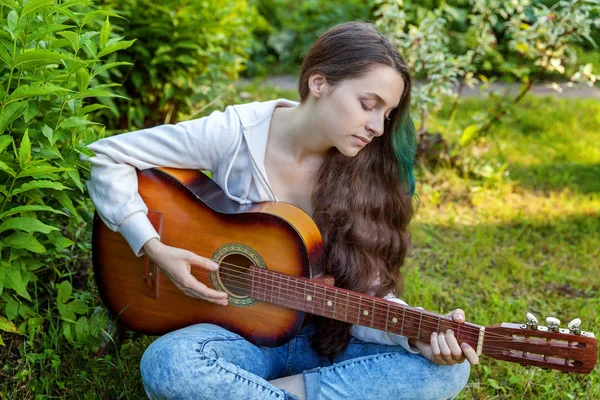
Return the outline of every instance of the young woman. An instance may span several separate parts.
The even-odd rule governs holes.
[[[404,60],[393,45],[370,23],[350,22],[331,28],[315,42],[302,63],[299,85],[300,103],[284,99],[231,106],[204,118],[151,128],[103,139],[89,146],[94,152],[89,190],[100,216],[110,228],[123,234],[137,256],[148,254],[185,294],[227,307],[227,295],[207,287],[190,275],[190,265],[198,265],[212,271],[219,267],[214,262],[189,251],[164,244],[146,217],[148,210],[137,191],[136,170],[160,166],[209,170],[228,197],[241,203],[283,201],[294,204],[312,216],[321,231],[325,247],[325,269],[341,287],[404,303],[395,297],[401,285],[400,269],[409,246],[408,226],[413,213],[414,178],[412,169],[415,146],[414,130],[409,114],[411,79]],[[405,337],[323,318],[316,318],[292,341],[278,348],[257,347],[238,335],[214,324],[197,324],[164,335],[151,344],[141,359],[141,374],[147,395],[153,399],[374,399],[445,399],[455,397],[467,383],[471,365],[479,362],[476,352],[464,343],[462,348],[451,331],[432,335],[429,342],[409,340]],[[464,311],[456,310],[450,314],[456,322],[464,321]]]

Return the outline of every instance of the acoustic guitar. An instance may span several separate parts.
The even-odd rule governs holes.
[[[146,256],[136,258],[122,235],[109,230],[96,214],[93,229],[93,267],[100,295],[109,311],[130,329],[145,334],[156,335],[201,322],[214,323],[239,334],[254,344],[272,347],[282,345],[296,336],[303,326],[307,313],[352,323],[427,341],[432,333],[452,329],[459,342],[467,342],[480,354],[520,364],[577,373],[590,373],[596,364],[598,356],[598,345],[594,334],[580,330],[578,319],[571,322],[568,329],[558,328],[558,319],[548,318],[548,326],[539,326],[534,316],[528,313],[528,322],[523,324],[503,323],[491,326],[482,326],[468,322],[460,324],[442,315],[336,287],[332,278],[324,275],[322,269],[323,245],[318,227],[304,211],[290,204],[282,202],[269,202],[241,205],[229,199],[215,182],[198,170],[157,168],[137,172],[139,193],[149,209],[149,218],[165,244],[189,250],[201,256],[212,259],[220,265],[219,271],[209,271],[200,267],[192,267],[192,274],[205,285],[228,294],[229,306],[223,306],[187,296]]]

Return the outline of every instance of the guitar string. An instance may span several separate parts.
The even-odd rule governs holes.
[[[451,319],[450,318],[444,320],[448,323],[456,324],[456,327],[450,327],[455,331],[458,336],[461,332],[460,328],[462,328],[462,332],[465,333],[465,330],[472,329],[475,331],[467,332],[467,334],[472,335],[472,339],[478,338],[479,334],[479,328],[471,327],[463,325],[460,325]],[[427,323],[427,321],[423,321],[421,315],[423,314],[416,312],[419,316],[419,317],[412,315],[408,316],[419,320],[420,326],[424,327],[428,327],[433,330],[438,331],[442,331],[440,330],[441,324],[441,318],[439,324],[435,322]],[[515,339],[514,337],[506,335],[495,334],[488,331],[485,336],[488,342],[491,341],[490,336],[494,336],[502,338],[502,340],[495,340],[498,341],[506,342],[506,339],[510,339],[512,342],[516,342],[531,343],[531,341],[527,340]],[[279,274],[280,277],[290,280],[294,278],[294,277],[289,278],[283,274]],[[330,289],[322,288],[324,293],[322,300],[326,300],[325,294],[325,290],[332,290]],[[299,294],[297,291],[298,287],[294,284],[294,290]],[[331,317],[334,317],[336,314],[334,310],[331,314]],[[266,273],[266,270],[256,270],[258,271]],[[298,302],[294,299],[291,300],[296,304]],[[524,334],[519,336],[527,337],[528,335]],[[323,309],[323,314],[326,314],[324,307]],[[270,283],[266,281],[264,283],[268,285]],[[358,317],[359,322],[362,317]],[[431,318],[435,318],[436,317],[428,316]],[[278,296],[279,299],[282,300],[282,298]],[[576,340],[572,340],[572,342],[576,342]],[[437,326],[435,329],[432,327]],[[264,279],[268,279],[268,275],[267,277]],[[265,300],[269,300],[266,297]],[[306,304],[305,302],[300,304]],[[324,306],[322,302],[322,308]],[[388,308],[382,305],[384,308]],[[290,285],[285,284],[289,287]],[[336,287],[331,287],[334,289]],[[360,307],[358,309],[360,312]],[[370,307],[373,309],[375,307]],[[380,328],[382,330],[386,330],[381,328]],[[533,335],[529,335],[530,337]],[[314,312],[314,305],[313,310]]]
[[[434,322],[428,323],[427,321],[423,321],[421,317],[422,313],[415,311],[411,311],[410,309],[406,309],[406,316],[418,319],[423,327],[428,326],[431,330],[435,326],[441,325],[442,317],[447,323],[458,324],[448,317],[440,316],[440,324]],[[470,334],[475,337],[479,337],[479,328],[462,325],[460,325],[461,330],[457,324],[456,326],[458,334],[460,334],[460,332]],[[490,332],[486,332],[486,337],[493,336],[499,337],[505,339],[510,339],[513,341],[519,341],[519,339],[515,340],[513,337],[506,335],[499,334],[495,334]],[[325,300],[325,291],[327,290],[338,289],[334,287],[329,288],[325,288],[321,286],[315,285],[314,287],[315,289],[313,293],[315,295],[321,295],[321,293],[317,293],[316,289],[317,287],[321,288],[323,298],[321,299]],[[269,287],[269,276],[264,275],[265,274],[268,273],[267,270],[259,269],[255,269],[261,274],[263,274],[265,279],[264,283]],[[288,294],[290,289],[299,295],[298,288],[296,285],[292,285],[285,282],[281,282],[288,287]],[[374,303],[378,307],[379,311],[386,312],[387,306],[380,304],[368,299],[367,301]],[[284,274],[278,274],[278,276],[287,280],[290,281],[296,277],[288,277]],[[222,264],[227,264],[236,267],[244,268],[243,267],[233,264],[223,262]],[[356,304],[360,304],[360,302],[352,301],[352,303]],[[246,287],[237,287],[243,289],[249,289]],[[222,268],[222,270],[227,270],[231,268]],[[232,277],[239,277],[239,275],[232,275]],[[374,309],[377,307],[370,307],[370,309]],[[430,318],[434,318],[436,317],[428,316]],[[207,270],[199,270],[203,272]],[[359,311],[361,306],[358,306]],[[250,281],[249,279],[245,278],[246,280]],[[283,300],[282,297],[278,299]],[[367,308],[363,308],[364,311]],[[401,315],[395,315],[399,317]],[[271,279],[272,283],[274,281]],[[308,293],[309,295],[312,293]],[[415,314],[417,315],[410,315]]]
[[[458,336],[462,333],[466,335],[472,335],[472,340],[479,336],[479,328],[471,327],[463,325],[456,325],[456,328],[452,330],[456,330]],[[422,327],[428,327],[433,330],[433,327],[439,325],[435,322],[430,323],[422,320],[421,313],[407,309],[406,310],[405,317],[414,318],[419,320]],[[525,341],[506,335],[496,334],[490,332],[486,332],[485,336],[489,341],[491,336],[495,336],[504,339],[509,339],[514,342],[522,342],[529,343]],[[318,296],[323,295],[322,300],[325,300],[325,291],[328,290],[337,289],[334,287],[331,289],[315,285],[313,295]],[[264,277],[264,284],[269,285],[268,276],[258,278],[262,280]],[[380,309],[378,310],[382,311],[388,307],[374,303]],[[295,284],[292,289],[295,293],[299,295],[301,293],[297,292],[298,287]],[[458,324],[450,319],[443,319],[447,323]],[[318,287],[322,289],[323,293],[317,293],[316,288]],[[260,273],[267,273],[267,271],[258,269],[256,270]],[[280,274],[279,276],[284,278],[290,280],[286,275]],[[287,283],[288,282],[283,282],[284,285],[288,286],[288,288],[293,286]],[[237,287],[240,289],[247,289],[247,287]],[[439,327],[443,323],[441,317]],[[241,267],[234,264],[230,264],[231,265],[237,267]],[[294,303],[298,303],[294,298],[293,301]],[[229,268],[222,268],[222,270],[226,270]],[[202,272],[206,272],[206,270],[199,270]],[[278,296],[279,300],[283,300],[282,298]],[[360,318],[365,318],[360,316],[358,319],[360,322]],[[234,275],[231,277],[240,277]],[[431,316],[427,316],[431,318],[436,318]],[[369,300],[367,301],[374,302],[373,300]],[[374,306],[369,308],[374,309]],[[439,328],[434,329],[439,331]],[[221,263],[224,264],[228,264],[230,263]],[[266,297],[265,300],[269,300]],[[313,311],[315,308],[313,305]],[[335,316],[335,313],[331,314]],[[418,314],[416,315],[410,315],[412,314]],[[463,329],[457,329],[461,327]],[[302,304],[307,304],[305,303],[299,303]],[[289,293],[289,288],[287,292]],[[322,307],[324,305],[321,303]],[[401,315],[396,315],[399,317]],[[448,318],[447,316],[443,318]],[[522,336],[527,336],[526,334]],[[360,307],[357,308],[360,310]],[[292,279],[295,277],[291,277]],[[405,310],[404,308],[401,310]]]
[[[489,356],[494,355],[507,355],[508,352],[514,351],[524,353],[524,351],[522,350],[511,349],[507,347],[495,346],[490,343],[499,341],[497,340],[491,340],[488,338],[489,332],[485,333],[483,349],[485,350],[484,354]],[[421,338],[421,332],[409,327],[402,334],[406,336],[417,337],[418,339],[427,341],[428,337]],[[514,340],[512,337],[512,342],[519,343],[523,343],[531,345],[536,345],[536,343],[520,340]],[[547,357],[553,357],[561,360],[566,358],[556,355],[547,355]],[[264,300],[257,296],[256,300],[263,300],[268,302],[268,295],[265,295]],[[539,354],[534,350],[526,352],[532,354]],[[539,343],[541,346],[548,343],[544,341]],[[471,338],[476,344],[478,337],[476,338]],[[513,353],[514,359],[519,358]],[[475,348],[473,344],[469,343],[471,347]],[[507,343],[506,339],[501,342]],[[376,329],[384,330],[382,327]],[[540,362],[546,362],[542,360],[537,360]],[[563,363],[558,365],[564,365]],[[531,358],[527,360],[532,360]]]
[[[467,331],[467,333],[471,334],[476,337],[478,337],[480,328],[479,327],[475,327],[460,325],[460,330],[458,324],[455,329],[458,333]],[[446,323],[459,324],[454,321],[448,317],[440,316],[440,325],[436,322],[429,322],[425,321],[421,322],[423,327],[428,326],[433,330],[433,326],[441,326],[441,322],[443,319]],[[369,299],[364,301],[367,301],[375,303],[376,307],[371,307],[371,309],[377,309],[382,312],[387,312],[388,307],[386,305],[380,304]],[[410,309],[406,309],[408,313],[416,314],[418,315],[409,315],[410,317],[417,318],[422,321],[421,313],[417,311],[411,311]],[[284,282],[283,284],[287,286],[288,294],[290,286],[294,292],[300,294],[297,292],[298,286],[290,284]],[[511,336],[491,333],[492,332],[485,332],[490,336],[495,335],[504,339],[510,338],[514,340]],[[324,288],[320,286],[315,285],[314,293],[316,293],[316,287],[322,288],[323,293],[327,290],[331,291],[332,290],[339,289],[334,287],[328,288]],[[289,277],[284,274],[278,274],[278,276],[287,280],[291,281],[296,277]],[[268,273],[267,270],[259,269],[257,267],[256,271],[263,275]],[[269,277],[265,275],[265,284],[269,285]],[[236,267],[240,267],[240,266],[233,264],[222,262],[222,264],[230,265]],[[357,304],[357,301],[349,301],[352,303]],[[323,300],[325,300],[325,293],[323,294]],[[399,315],[392,315],[395,316],[400,317],[399,313]],[[434,318],[436,317],[428,316],[430,318]],[[400,313],[402,311],[394,311]],[[244,278],[248,281],[250,279]],[[226,270],[230,268],[224,268]],[[232,277],[236,277],[234,274]],[[360,309],[360,306],[357,307]]]

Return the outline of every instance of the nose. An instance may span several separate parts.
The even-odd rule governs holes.
[[[367,122],[366,128],[373,136],[377,137],[382,135],[384,131],[385,117],[382,115],[373,114],[375,115]]]

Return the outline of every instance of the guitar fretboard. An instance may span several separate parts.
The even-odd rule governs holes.
[[[472,346],[477,346],[478,331],[482,327],[471,323],[456,323],[450,318],[412,307],[378,298],[315,282],[305,278],[291,277],[280,273],[254,267],[250,267],[250,296],[258,300],[309,313],[329,318],[418,339],[428,341],[432,332],[444,332],[451,328],[459,341],[465,341]]]

